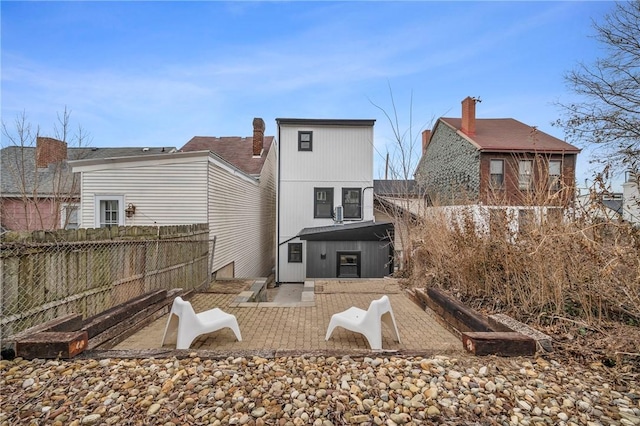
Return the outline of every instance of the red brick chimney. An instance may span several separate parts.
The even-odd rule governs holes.
[[[36,164],[38,168],[44,168],[51,164],[60,162],[67,159],[67,143],[53,138],[37,136],[36,144]]]
[[[461,128],[462,132],[470,136],[475,135],[476,128],[475,123],[476,118],[475,115],[475,106],[477,99],[470,97],[466,97],[462,102],[462,113]]]
[[[422,154],[424,155],[428,146],[431,132],[431,130],[424,130],[422,133]]]
[[[261,156],[263,149],[264,141],[265,121],[261,118],[253,118],[253,156],[257,157]]]

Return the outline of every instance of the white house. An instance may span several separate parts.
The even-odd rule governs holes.
[[[278,118],[278,151],[276,240],[278,245],[276,256],[276,282],[301,282],[308,278],[357,278],[380,277],[392,272],[393,249],[388,238],[394,227],[389,223],[376,223],[374,219],[373,198],[373,130],[374,120],[313,119]]]
[[[268,276],[272,271],[274,262],[275,208],[275,150],[263,150],[260,146],[254,159],[262,164],[260,176],[249,174],[211,151],[176,152],[145,156],[95,159],[70,162],[74,172],[80,172],[81,189],[80,228],[90,228],[116,225],[127,226],[157,226],[202,223],[209,223],[211,239],[215,238],[211,271],[219,277],[255,277]]]

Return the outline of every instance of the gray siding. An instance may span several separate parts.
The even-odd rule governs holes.
[[[434,203],[449,204],[478,199],[480,187],[480,152],[469,142],[457,134],[455,130],[443,123],[439,122],[425,153],[418,166],[416,173],[416,179],[419,184]]]
[[[390,243],[387,241],[307,241],[306,248],[307,278],[333,278],[337,277],[337,252],[348,251],[361,252],[361,278],[378,278],[389,275],[390,265]],[[322,259],[320,254],[326,254],[326,258]]]

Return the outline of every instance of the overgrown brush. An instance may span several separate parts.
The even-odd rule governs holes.
[[[640,328],[640,231],[627,223],[598,219],[585,215],[564,216],[563,220],[549,214],[553,210],[541,209],[535,214],[537,218],[515,230],[510,214],[492,215],[490,225],[478,226],[478,209],[458,209],[456,214],[447,213],[444,209],[426,219],[412,235],[417,236],[414,245],[412,279],[415,286],[437,286],[452,291],[468,301],[481,301],[481,307],[487,311],[508,313],[520,321],[539,326],[552,326],[561,322],[577,324],[586,329],[600,330],[604,325],[612,321]]]

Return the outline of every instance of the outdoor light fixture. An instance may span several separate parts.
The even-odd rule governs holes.
[[[136,209],[136,206],[131,203],[130,202],[127,206],[127,207],[125,210],[126,217],[128,218],[132,217],[135,213]]]

